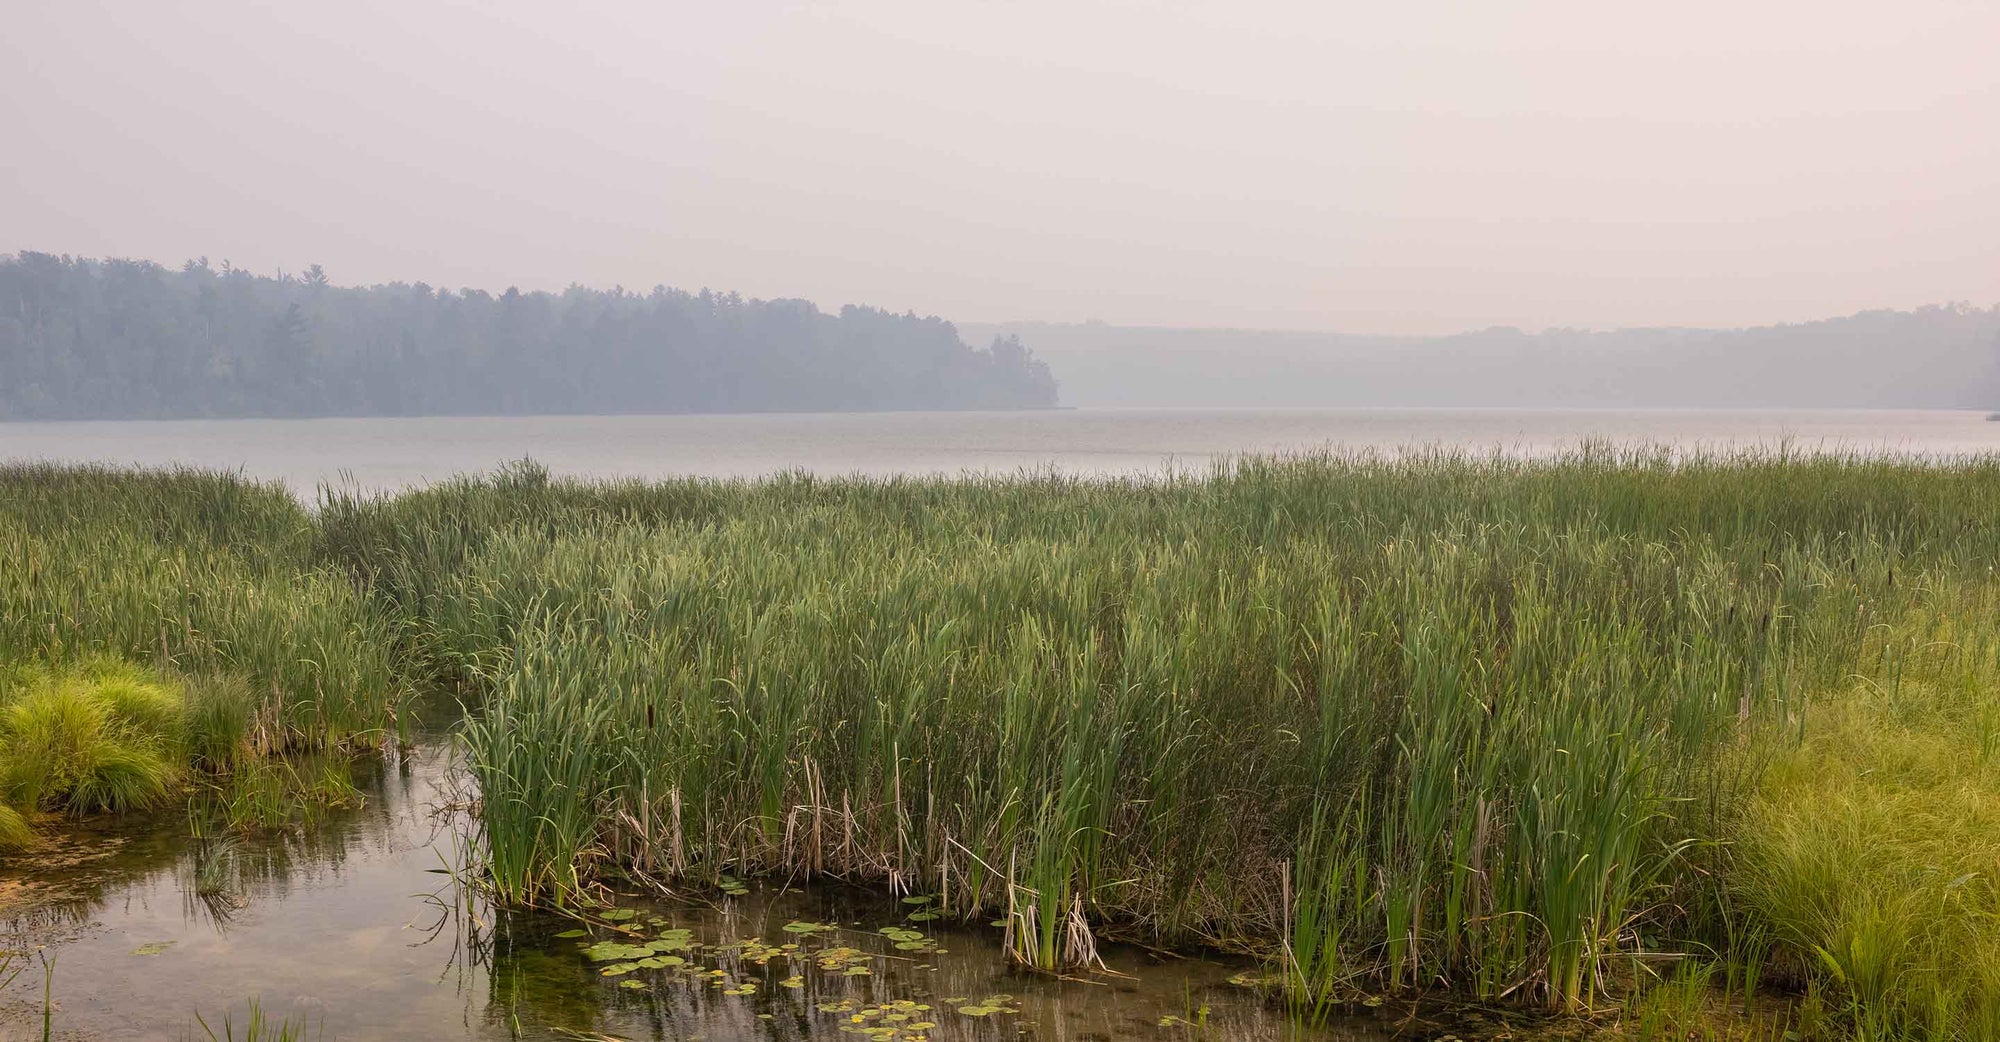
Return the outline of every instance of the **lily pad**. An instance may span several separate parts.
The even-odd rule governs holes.
[[[175,942],[171,941],[156,941],[143,944],[134,949],[131,954],[139,956],[156,956],[168,950]]]
[[[554,935],[558,939],[567,939],[578,938],[588,936],[588,931],[583,929],[570,929]]]
[[[649,945],[637,945],[624,942],[607,940],[592,945],[584,949],[584,955],[592,961],[605,962],[616,960],[633,960],[650,957],[656,953]]]

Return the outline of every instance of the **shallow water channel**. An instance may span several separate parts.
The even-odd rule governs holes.
[[[201,840],[183,813],[74,827],[32,854],[0,864],[0,949],[43,950],[52,960],[54,1037],[99,1040],[206,1038],[197,1013],[221,1036],[225,1014],[241,1028],[252,998],[271,1016],[306,1016],[309,1037],[338,1042],[397,1039],[939,1040],[1283,1039],[1310,1042],[1388,1038],[1488,1037],[1505,1029],[1461,1013],[1446,1023],[1383,1006],[1312,1028],[1293,1022],[1244,982],[1255,964],[1105,945],[1108,971],[1069,981],[1018,971],[1003,959],[999,929],[929,919],[922,906],[860,889],[754,881],[673,901],[632,898],[594,927],[550,914],[498,914],[466,898],[449,873],[464,841],[444,746],[431,744],[356,765],[366,802],[305,831]],[[0,994],[0,1040],[42,1038],[44,971],[36,960]]]

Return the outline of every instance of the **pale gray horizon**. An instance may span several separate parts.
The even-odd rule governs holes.
[[[2000,295],[2000,4],[1699,1],[1654,9],[1587,3],[1335,5],[1100,2],[766,4],[468,4],[366,0],[335,5],[164,2],[19,4],[0,43],[0,249],[178,261],[200,254],[263,273],[321,263],[335,282],[535,289],[665,285],[917,311],[967,323],[1054,322],[1426,334],[1492,327],[1751,326]]]

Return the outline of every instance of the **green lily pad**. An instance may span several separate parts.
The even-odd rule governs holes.
[[[618,922],[633,919],[637,914],[634,910],[627,908],[613,908],[600,913],[600,918],[612,922]]]
[[[175,942],[171,941],[157,941],[143,944],[134,949],[131,954],[139,956],[156,956],[168,950]]]
[[[616,960],[633,960],[650,957],[656,953],[648,945],[637,945],[624,942],[607,940],[592,945],[584,949],[584,955],[593,962],[606,962]]]
[[[932,896],[922,895],[910,895],[902,898],[902,903],[908,905],[923,905],[930,904],[933,900]]]
[[[588,931],[583,929],[572,929],[556,934],[555,937],[562,939],[568,939],[588,936]]]

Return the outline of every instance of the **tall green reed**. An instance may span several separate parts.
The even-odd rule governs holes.
[[[369,582],[398,613],[399,639],[474,697],[464,739],[487,792],[486,836],[494,883],[512,900],[580,900],[593,876],[622,867],[665,879],[764,869],[834,874],[938,893],[959,914],[1009,913],[1015,952],[1038,966],[1089,958],[1089,924],[1115,923],[1157,938],[1270,946],[1311,1005],[1348,986],[1462,985],[1480,994],[1579,1007],[1617,987],[1652,936],[1692,936],[1690,850],[1753,779],[1714,755],[1753,724],[1797,719],[1808,699],[1862,662],[1869,619],[1923,610],[1922,581],[1973,578],[1995,549],[2000,467],[1977,459],[1930,466],[1867,458],[1695,457],[1591,449],[1540,463],[1456,455],[1258,459],[1155,481],[1095,481],[1032,473],[1009,479],[615,483],[558,482],[528,466],[385,500],[335,495],[320,508],[320,552]]]
[[[67,662],[105,656],[145,662],[250,697],[245,729],[257,751],[377,743],[400,727],[410,685],[397,670],[386,618],[344,572],[316,561],[311,518],[286,489],[229,475],[185,470],[153,472],[91,466],[1,465],[0,471],[0,599],[0,661]]]

